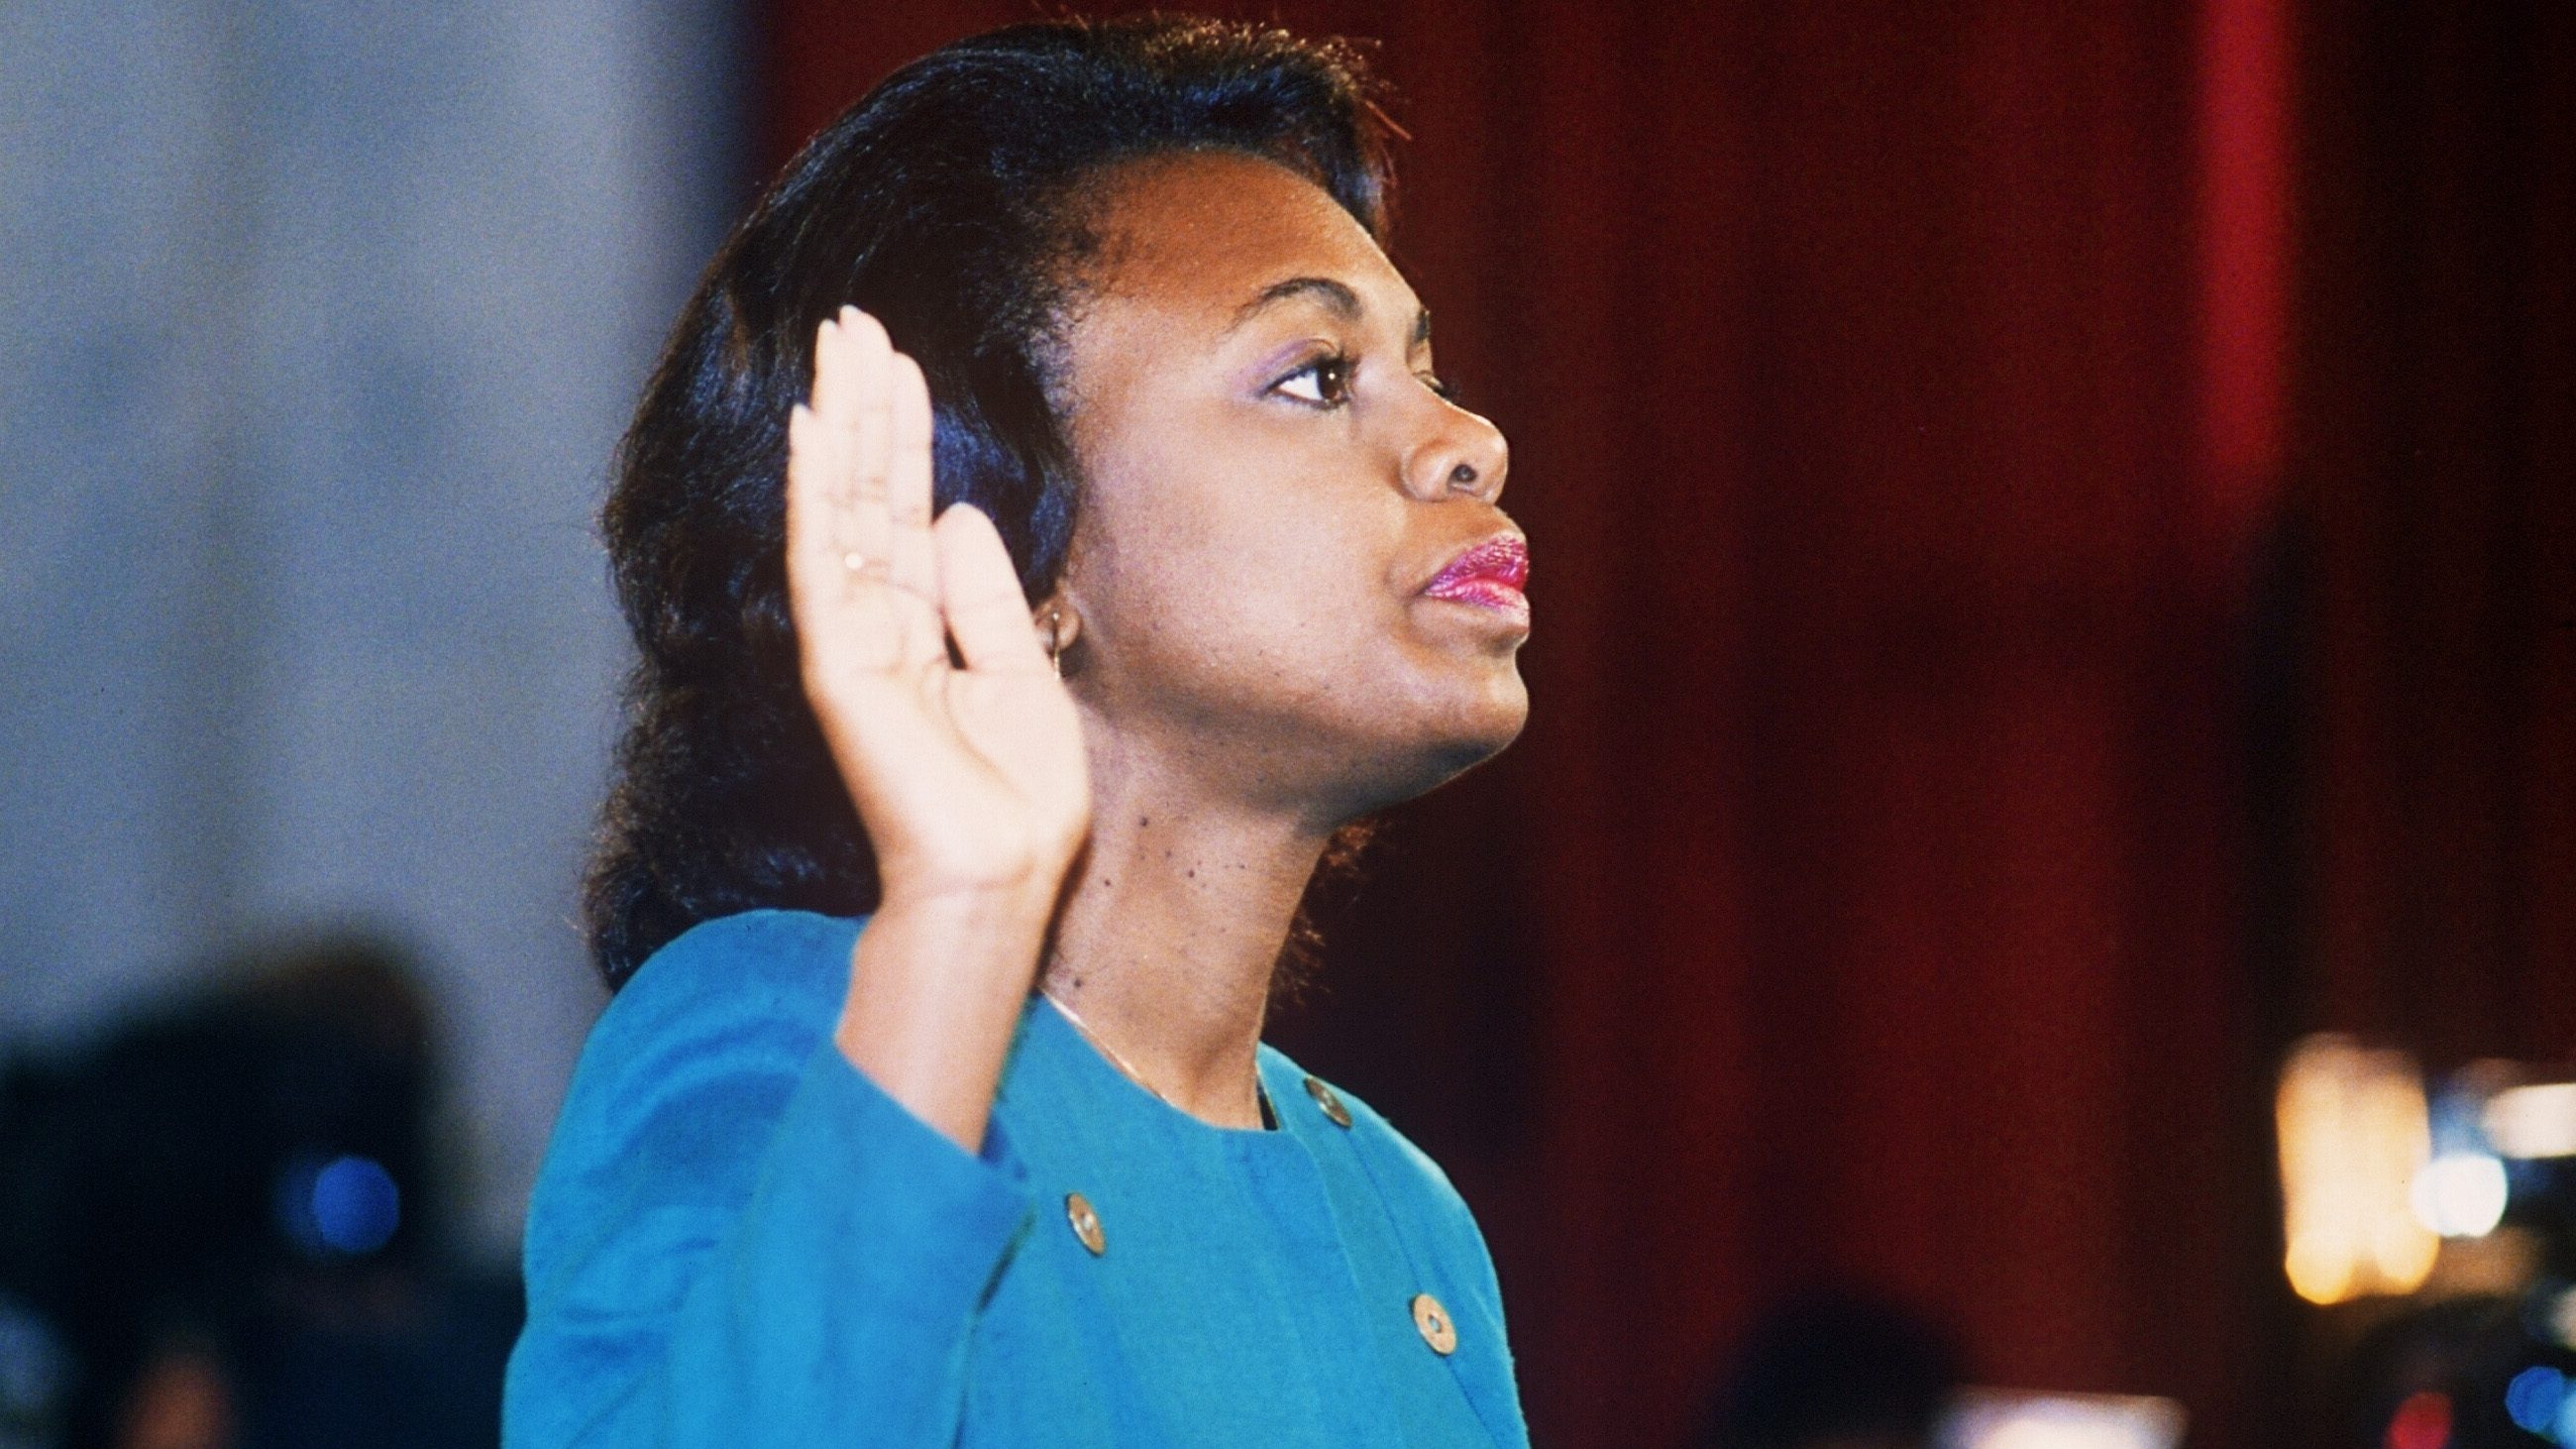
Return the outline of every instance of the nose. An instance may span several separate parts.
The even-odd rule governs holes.
[[[1501,431],[1488,419],[1442,400],[1435,426],[1429,427],[1403,460],[1406,491],[1425,502],[1464,495],[1489,503],[1499,498],[1508,468],[1508,445]]]

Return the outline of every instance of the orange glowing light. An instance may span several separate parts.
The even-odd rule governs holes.
[[[2422,1080],[2412,1060],[2400,1052],[2368,1049],[2338,1035],[2309,1037],[2294,1049],[2283,1070],[2276,1100],[2287,1244],[2284,1267],[2294,1291],[2312,1303],[2331,1304],[2368,1294],[2410,1292],[2423,1283],[2439,1250],[2439,1238],[2419,1220],[2412,1203],[2414,1184],[2430,1159],[2430,1123]]]

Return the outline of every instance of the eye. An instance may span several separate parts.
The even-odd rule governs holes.
[[[1437,397],[1454,405],[1459,402],[1460,395],[1458,389],[1434,373],[1425,372],[1416,374],[1417,378]]]
[[[1329,408],[1338,407],[1348,400],[1353,362],[1347,354],[1331,353],[1306,363],[1273,384],[1273,390],[1313,406]]]

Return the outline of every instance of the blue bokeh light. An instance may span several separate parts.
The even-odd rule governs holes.
[[[2523,1370],[2512,1379],[2506,1390],[2505,1403],[2509,1415],[2516,1425],[2530,1433],[2546,1438],[2557,1438],[2558,1422],[2569,1401],[2569,1381],[2560,1370],[2547,1366],[2534,1366]]]
[[[400,1224],[400,1193],[390,1173],[378,1162],[365,1156],[341,1156],[324,1165],[314,1177],[311,1201],[312,1220],[318,1236],[326,1246],[341,1253],[355,1255],[374,1252],[389,1241]]]
[[[308,1156],[290,1164],[277,1183],[276,1202],[279,1225],[289,1240],[306,1253],[318,1257],[367,1255],[384,1247],[399,1229],[401,1218],[400,1192],[390,1172],[377,1160],[352,1153],[324,1160]]]

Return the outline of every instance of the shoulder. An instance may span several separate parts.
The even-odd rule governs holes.
[[[589,1035],[576,1070],[567,1116],[581,1106],[600,1108],[631,1121],[640,1097],[666,1104],[703,1098],[703,1089],[794,1077],[829,1035],[847,988],[849,952],[864,921],[798,911],[758,910],[702,921],[652,954],[611,1001]]]
[[[598,1029],[611,1031],[707,1012],[732,1021],[784,1012],[800,1015],[817,1000],[837,1003],[847,984],[849,954],[864,920],[790,910],[762,909],[702,921],[653,952],[637,969],[603,1013]]]
[[[704,921],[662,947],[641,965],[595,1023],[580,1055],[550,1150],[550,1168],[619,1157],[640,1139],[665,1137],[661,1129],[681,1120],[712,1131],[725,1120],[770,1113],[829,1036],[846,989],[849,953],[862,921],[793,911],[760,910]]]
[[[1481,1256],[1483,1240],[1468,1205],[1440,1165],[1361,1096],[1312,1074],[1266,1043],[1261,1049],[1271,1066],[1270,1080],[1289,1083],[1295,1094],[1286,1101],[1286,1110],[1314,1110],[1322,1104],[1314,1088],[1340,1106],[1350,1119],[1349,1134],[1368,1165],[1374,1184],[1390,1206],[1409,1220],[1438,1234],[1445,1246],[1473,1248]]]
[[[849,954],[863,921],[799,911],[754,910],[700,922],[647,957],[612,1000],[592,1029],[575,1076],[618,1075],[677,1053],[757,1057],[782,1052],[801,1057],[829,1030],[847,990]]]
[[[848,957],[860,920],[764,909],[701,922],[651,955],[610,1002],[586,1040],[554,1130],[531,1209],[527,1264],[531,1283],[543,1282],[562,1240],[587,1233],[601,1201],[656,1201],[716,1191],[741,1173],[759,1141],[758,1125],[778,1117],[796,1082],[829,1038],[846,985]]]
[[[1345,1089],[1312,1076],[1285,1055],[1264,1044],[1266,1075],[1285,1111],[1320,1107],[1327,1098],[1349,1117],[1348,1138],[1374,1190],[1415,1250],[1427,1251],[1450,1287],[1465,1297],[1449,1297],[1452,1310],[1472,1305],[1487,1316],[1501,1343],[1504,1317],[1500,1286],[1488,1246],[1470,1207],[1441,1166],[1367,1101]]]

